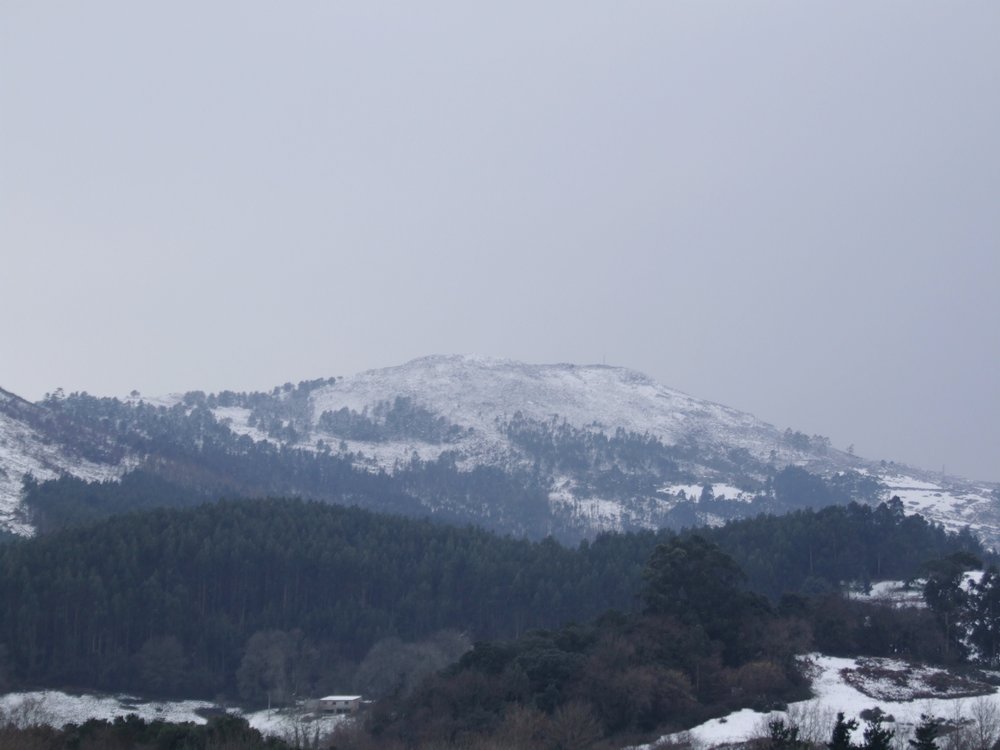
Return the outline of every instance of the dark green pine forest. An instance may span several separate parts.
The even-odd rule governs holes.
[[[298,500],[243,500],[131,513],[0,545],[0,679],[6,688],[42,686],[128,690],[167,696],[227,697],[250,702],[366,687],[390,693],[401,685],[379,683],[377,660],[435,652],[440,658],[461,651],[461,641],[514,640],[531,631],[590,622],[613,611],[627,617],[641,610],[652,558],[660,545],[691,536],[668,531],[602,535],[571,548],[549,539],[536,542],[499,536],[479,529]],[[854,504],[736,522],[698,532],[732,559],[742,583],[767,612],[788,606],[812,623],[831,651],[858,648],[864,617],[851,602],[841,601],[837,627],[824,630],[823,617],[842,582],[915,577],[926,562],[960,552],[985,555],[972,535],[951,535],[890,503],[873,508]],[[900,643],[909,630],[886,623],[884,644],[867,635],[873,650],[908,649],[921,656],[937,657],[947,650],[933,639]],[[121,487],[94,484],[89,490],[114,497]]]

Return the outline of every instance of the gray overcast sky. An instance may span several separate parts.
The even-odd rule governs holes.
[[[537,362],[607,362],[637,368],[674,387],[834,441],[864,454],[1000,481],[1000,294],[1000,2],[506,2],[502,3],[50,2],[3,0],[0,4],[0,386],[34,399],[58,386],[100,394],[267,388],[275,384],[390,365],[429,353],[470,352]]]

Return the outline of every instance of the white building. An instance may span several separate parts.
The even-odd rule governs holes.
[[[323,712],[338,714],[350,714],[355,713],[359,710],[361,702],[361,696],[357,695],[331,695],[319,699],[319,710]]]

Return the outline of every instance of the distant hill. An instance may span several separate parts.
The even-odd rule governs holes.
[[[633,370],[608,366],[540,365],[471,357],[432,355],[395,367],[280,386],[267,393],[191,393],[166,397],[97,398],[84,394],[54,395],[35,405],[0,393],[0,527],[25,534],[42,521],[24,506],[26,472],[39,481],[70,475],[89,481],[116,480],[136,468],[209,496],[289,494],[474,524],[520,535],[580,538],[602,531],[718,524],[730,518],[851,501],[874,503],[898,495],[906,508],[954,530],[969,525],[990,547],[1000,543],[999,488],[862,458],[834,448],[825,437],[775,427],[747,413],[674,391]]]

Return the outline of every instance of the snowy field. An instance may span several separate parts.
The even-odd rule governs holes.
[[[685,732],[666,736],[651,744],[637,747],[632,750],[654,750],[660,745],[687,740],[698,750],[705,750],[743,741],[761,735],[770,719],[779,718],[796,725],[805,739],[820,742],[828,741],[838,711],[860,722],[854,734],[854,742],[861,743],[864,722],[860,717],[862,711],[877,708],[895,720],[887,727],[894,728],[903,747],[923,714],[936,716],[960,724],[986,714],[1000,716],[1000,696],[995,687],[968,679],[959,678],[937,668],[911,665],[898,660],[866,658],[850,659],[813,654],[803,658],[809,662],[814,698],[790,704],[785,712],[761,713],[746,709],[704,723]]]
[[[223,709],[210,702],[193,700],[173,702],[145,701],[126,695],[115,696],[86,694],[72,695],[58,691],[36,691],[0,695],[0,718],[6,718],[21,726],[44,724],[57,727],[70,723],[80,724],[90,719],[104,719],[109,720],[134,714],[148,722],[159,720],[176,723],[206,724],[208,716],[218,713]],[[345,718],[327,714],[315,714],[302,707],[286,709],[263,710],[250,713],[231,708],[226,712],[245,717],[251,726],[266,735],[292,740],[297,736],[312,739],[317,733],[322,737]]]

